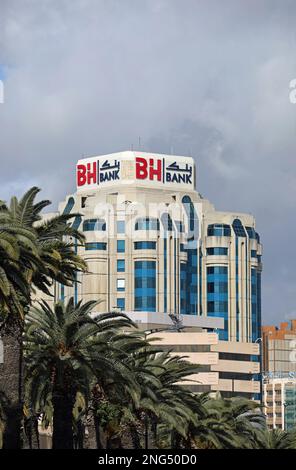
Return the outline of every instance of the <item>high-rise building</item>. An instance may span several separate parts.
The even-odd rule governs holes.
[[[85,247],[77,246],[77,251],[88,263],[89,273],[78,276],[74,289],[62,286],[57,287],[57,296],[62,299],[74,295],[75,299],[101,299],[98,311],[107,311],[116,306],[126,312],[170,314],[214,317],[224,319],[224,327],[218,329],[219,339],[224,341],[253,342],[260,337],[261,319],[261,263],[262,249],[253,216],[241,213],[216,211],[213,205],[196,191],[196,170],[194,160],[190,157],[185,157],[128,151],[79,160],[76,171],[77,190],[59,205],[60,213],[75,213],[74,226],[84,232],[86,239]]]

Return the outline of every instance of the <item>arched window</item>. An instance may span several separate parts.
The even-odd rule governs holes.
[[[188,227],[189,225],[189,230],[188,239],[197,239],[198,237],[198,217],[195,210],[194,205],[190,197],[186,195],[182,199],[182,203],[184,206],[185,211],[189,221]]]
[[[234,231],[235,235],[239,237],[246,237],[246,233],[244,228],[240,220],[238,219],[234,219],[232,226]]]
[[[69,214],[74,206],[75,202],[74,198],[72,197],[71,196],[68,200],[63,212],[63,214]]]

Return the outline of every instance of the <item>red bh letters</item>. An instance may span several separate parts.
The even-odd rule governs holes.
[[[77,186],[82,186],[86,184],[96,183],[97,181],[97,166],[96,162],[91,162],[93,163],[88,163],[85,165],[81,164],[77,166]]]
[[[154,159],[150,158],[149,161],[149,169],[148,167],[148,163],[146,159],[137,156],[136,161],[136,178],[139,179],[146,179],[148,176],[150,181],[156,179],[154,178],[155,176],[158,181],[161,181],[162,177],[162,160],[156,160],[156,167],[154,164]]]

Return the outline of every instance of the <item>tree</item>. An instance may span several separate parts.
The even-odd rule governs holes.
[[[80,270],[86,271],[86,266],[82,259],[75,253],[74,243],[64,237],[72,236],[79,242],[83,242],[83,236],[68,223],[74,215],[58,215],[47,221],[41,221],[41,211],[51,203],[45,200],[35,203],[35,199],[40,189],[33,187],[19,200],[15,197],[11,199],[9,207],[5,203],[0,203],[0,303],[1,309],[0,332],[4,346],[4,364],[0,372],[0,389],[5,395],[9,404],[6,410],[6,426],[4,436],[4,448],[17,448],[21,447],[20,436],[23,402],[23,389],[22,338],[24,326],[24,320],[31,304],[32,293],[37,289],[50,295],[50,289],[55,281],[70,285],[75,281],[76,272]]]
[[[42,412],[42,406],[51,401],[53,409],[53,448],[73,448],[73,429],[72,424],[73,410],[78,392],[83,396],[87,406],[93,384],[101,381],[111,380],[136,386],[131,377],[128,368],[119,362],[116,357],[116,348],[113,344],[114,337],[124,328],[130,328],[134,325],[129,318],[123,314],[115,313],[101,314],[95,318],[90,315],[98,302],[91,301],[84,303],[80,302],[75,306],[72,297],[66,305],[59,301],[52,309],[45,301],[40,303],[40,307],[33,307],[26,318],[26,336],[25,344],[28,388],[33,406],[37,404],[41,408],[36,412]]]

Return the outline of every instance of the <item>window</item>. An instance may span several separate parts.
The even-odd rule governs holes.
[[[125,260],[123,259],[118,259],[117,262],[117,272],[125,272]]]
[[[123,253],[124,251],[125,253],[125,240],[117,240],[117,252]]]
[[[75,202],[74,198],[72,197],[71,196],[68,200],[63,212],[63,214],[69,214],[74,206]]]
[[[107,248],[107,243],[103,242],[88,242],[90,243],[85,243],[85,249],[86,251],[93,250],[106,250]]]
[[[117,291],[125,291],[125,279],[117,279]]]
[[[207,273],[210,274],[226,274],[227,276],[228,270],[227,266],[211,266],[207,268]]]
[[[253,258],[257,258],[257,250],[251,250],[251,257]]]
[[[117,233],[125,233],[125,222],[124,220],[121,220],[117,221]]]
[[[83,231],[106,231],[106,222],[102,219],[85,219],[83,223]]]
[[[248,235],[250,239],[256,239],[256,233],[253,227],[249,227],[247,226],[245,227]]]
[[[231,236],[231,229],[229,225],[223,224],[212,224],[208,226],[208,230],[207,232],[208,236]]]
[[[246,237],[246,233],[242,224],[240,220],[239,219],[235,219],[233,222],[232,226],[235,234],[238,237]]]
[[[125,298],[117,298],[117,307],[123,310],[125,309]]]
[[[134,300],[135,304],[135,310],[142,311],[156,311],[156,261],[150,261],[135,261],[135,271],[134,269],[135,276],[134,280],[135,284],[135,296]]]
[[[221,313],[229,311],[228,310],[228,302],[226,301],[208,301],[207,303],[207,307],[208,313],[217,313],[221,312]]]
[[[214,247],[212,248],[207,248],[207,255],[211,255],[209,256],[216,255],[228,255],[228,248],[224,247]]]
[[[208,282],[207,285],[207,292],[210,293],[228,293],[228,282]]]
[[[156,242],[150,241],[141,241],[139,242],[135,242],[134,244],[134,248],[135,250],[144,249],[156,249]]]
[[[140,218],[142,219],[138,219],[135,224],[135,230],[159,230],[159,220],[154,218]]]

